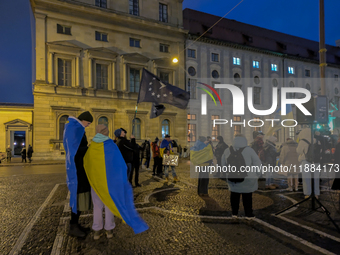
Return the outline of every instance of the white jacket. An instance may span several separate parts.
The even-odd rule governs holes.
[[[310,144],[311,142],[311,129],[309,128],[304,128],[299,134],[298,138],[299,140],[298,146],[296,150],[296,151],[299,155],[298,160],[300,163],[304,160],[306,160],[305,155],[307,154],[309,145],[307,142],[303,141],[303,139],[307,140]],[[313,142],[314,143],[316,143],[316,139],[314,137]]]

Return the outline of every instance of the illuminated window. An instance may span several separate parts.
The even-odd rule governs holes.
[[[294,74],[294,67],[288,67],[288,73],[290,74]]]
[[[213,53],[212,52],[211,57],[212,62],[219,62],[219,54],[215,53]]]
[[[253,64],[253,68],[260,68],[259,65],[259,61],[255,61],[254,59]]]
[[[140,82],[140,71],[141,70],[137,69],[130,68],[130,92],[134,92],[137,93],[139,92]]]
[[[215,119],[219,119],[219,115],[213,115],[211,116],[212,124],[212,132],[211,136],[213,141],[217,139],[217,136],[221,135],[220,134],[220,125],[215,125],[215,128],[213,125],[213,120]]]
[[[166,119],[162,121],[162,138],[166,137],[164,136],[168,134],[170,135],[170,121]]]
[[[168,13],[167,8],[168,6],[164,4],[160,3],[159,4],[159,21],[164,22],[166,22],[167,24],[168,20]]]
[[[233,119],[234,133],[234,137],[236,134],[240,134],[241,132],[241,125],[234,125],[234,122],[241,122],[241,117],[239,116],[234,116]]]
[[[100,64],[96,64],[96,88],[99,89],[103,89],[107,90],[108,88],[108,66],[106,65]]]
[[[71,66],[72,62],[71,60],[67,60],[59,58],[58,59],[58,85],[69,86],[71,86],[72,82],[72,70]]]
[[[187,117],[188,120],[196,120],[196,114],[188,114]]]
[[[294,141],[295,139],[295,128],[293,127],[289,127],[289,137],[293,139]]]
[[[129,14],[135,15],[138,16],[139,14],[139,0],[129,0]]]
[[[108,118],[104,116],[103,116],[99,118],[98,121],[98,125],[101,124],[106,125],[104,126],[108,127]]]
[[[259,120],[262,120],[258,117],[254,117],[253,119],[255,120],[252,125],[255,126],[259,126],[259,127],[255,127],[254,130],[255,131],[261,131],[261,129],[260,125],[263,123]]]
[[[241,61],[240,58],[234,57],[233,58],[233,64],[236,65],[241,65]]]
[[[196,140],[196,124],[188,124],[188,130],[187,141],[190,142],[195,142]]]
[[[277,71],[277,65],[275,64],[271,64],[271,71]]]
[[[135,124],[134,131],[134,135],[137,140],[140,140],[141,138],[141,120],[139,118],[135,118]]]
[[[59,140],[63,140],[64,129],[66,124],[68,121],[68,115],[64,115],[60,117],[59,122]]]

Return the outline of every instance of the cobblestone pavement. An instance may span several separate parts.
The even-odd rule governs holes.
[[[56,183],[65,183],[65,174],[40,175],[15,178],[10,177],[0,178],[1,194],[10,197],[1,201],[1,210],[7,231],[1,239],[0,254],[6,254],[14,249],[20,234],[33,217],[34,213],[45,202],[45,206],[22,242],[19,254],[186,254],[328,254],[340,254],[340,235],[324,213],[311,211],[309,202],[301,205],[285,214],[276,216],[272,214],[289,206],[294,202],[303,199],[302,192],[293,193],[285,191],[285,181],[277,181],[281,188],[274,191],[256,191],[253,196],[254,212],[256,219],[250,221],[244,218],[232,219],[229,198],[226,182],[220,179],[210,179],[209,188],[209,197],[197,197],[197,179],[190,178],[189,165],[186,160],[181,160],[180,165],[176,170],[181,182],[166,184],[162,179],[151,177],[151,171],[141,170],[140,178],[142,186],[134,188],[134,192],[136,207],[142,217],[148,224],[150,229],[142,234],[134,235],[131,229],[116,218],[116,226],[113,239],[107,239],[104,233],[98,241],[93,241],[93,232],[83,240],[67,236],[70,213],[67,203],[67,188],[65,184],[60,184],[56,189]],[[339,194],[325,191],[320,195],[320,200],[331,213],[332,218],[340,226],[339,207]],[[91,227],[92,221],[92,212],[87,212],[80,217],[83,225]],[[15,187],[13,193],[28,189],[27,195],[21,197],[11,194],[11,187]],[[10,206],[7,215],[2,208]],[[26,218],[21,223],[15,220],[19,218]],[[240,217],[243,213],[243,209],[240,205]],[[53,186],[56,190],[51,197]],[[32,184],[27,184],[24,180],[28,180]],[[50,193],[50,200],[45,200]]]

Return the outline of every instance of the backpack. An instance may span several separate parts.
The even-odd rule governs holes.
[[[309,145],[308,148],[307,153],[305,153],[306,162],[307,161],[311,163],[320,163],[321,157],[321,145],[319,145],[317,141],[317,143],[314,143],[313,150],[311,145],[312,145],[308,140],[304,139],[301,140],[305,142]]]
[[[248,173],[245,172],[241,172],[240,170],[241,166],[246,166],[244,158],[242,154],[242,151],[247,147],[239,148],[241,149],[235,151],[233,147],[231,145],[230,148],[230,154],[227,160],[228,164],[228,170],[230,165],[230,171],[228,171],[228,181],[232,182],[237,183],[243,182]],[[237,168],[235,172],[231,171],[232,166],[233,168]]]

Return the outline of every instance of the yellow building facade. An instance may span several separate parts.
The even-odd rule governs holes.
[[[186,32],[182,27],[182,0],[155,1],[121,0],[103,0],[62,1],[56,0],[31,0],[35,21],[36,80],[34,84],[34,106],[33,129],[35,159],[64,159],[64,150],[62,145],[63,131],[68,116],[77,116],[84,111],[90,111],[94,118],[94,123],[85,130],[89,141],[95,136],[95,126],[99,123],[107,124],[112,138],[115,129],[122,127],[128,131],[128,138],[131,133],[142,71],[144,67],[164,80],[185,90],[185,67],[184,52]],[[135,134],[137,142],[158,137],[168,133],[180,143],[186,141],[186,111],[167,105],[164,113],[159,118],[149,119],[151,103],[139,103],[135,122]],[[180,61],[175,64],[171,61],[174,56]]]
[[[32,145],[33,143],[33,104],[25,104],[5,103],[1,103],[0,106],[0,152],[5,152],[7,147],[10,146],[12,150],[12,155],[20,155],[20,152],[23,147],[27,149],[29,144]]]

